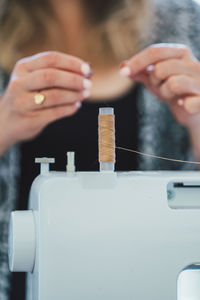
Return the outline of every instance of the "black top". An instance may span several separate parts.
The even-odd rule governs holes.
[[[21,145],[21,175],[19,201],[17,209],[27,209],[28,194],[33,180],[39,173],[39,165],[35,165],[34,161],[36,157],[55,157],[55,164],[51,165],[51,170],[63,171],[66,170],[66,151],[75,151],[76,167],[77,171],[95,171],[99,170],[98,155],[98,117],[99,107],[113,107],[115,112],[116,136],[116,145],[132,149],[137,149],[138,140],[137,131],[138,122],[137,119],[137,106],[136,102],[138,90],[138,87],[133,87],[124,95],[113,101],[97,102],[83,102],[82,108],[74,115],[50,124],[39,136],[32,141],[26,142]],[[116,153],[116,171],[136,170],[138,166],[137,159],[138,157],[131,153],[118,150]],[[13,287],[11,300],[24,299],[24,273],[13,274]]]

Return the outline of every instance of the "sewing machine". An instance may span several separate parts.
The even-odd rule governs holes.
[[[41,173],[32,184],[29,201],[29,211],[13,211],[11,215],[9,242],[9,263],[11,271],[28,272],[27,300],[163,300],[200,300],[200,271],[198,265],[200,261],[200,181],[199,172],[119,172],[101,170],[101,172],[75,172],[74,153],[68,153],[68,163],[66,172],[49,172],[49,164],[55,160],[44,158],[35,160],[41,164]]]

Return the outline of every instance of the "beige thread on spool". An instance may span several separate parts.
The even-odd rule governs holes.
[[[113,171],[114,169],[115,157],[115,121],[114,112],[113,108],[100,108],[99,112],[98,121],[99,127],[98,125],[99,146],[99,156],[100,170],[103,171]]]

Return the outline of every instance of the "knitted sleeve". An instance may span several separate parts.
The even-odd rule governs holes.
[[[158,43],[162,42],[173,43],[182,43],[190,47],[197,58],[200,59],[200,5],[194,0],[169,0],[165,1],[161,0],[154,0],[155,4],[155,8],[156,12],[154,22],[154,33],[152,37],[153,42]]]
[[[177,123],[167,105],[157,99],[142,87],[141,91],[140,100],[138,103],[138,108],[140,115],[139,147],[141,151],[166,157],[185,160],[196,160],[192,155],[192,149],[189,135],[186,128]],[[152,34],[148,39],[148,44],[161,43],[181,43],[186,45],[191,48],[195,56],[200,60],[200,5],[192,0],[154,0],[155,8],[155,14]],[[196,167],[192,165],[166,162],[149,158],[141,157],[140,160],[140,169],[145,170],[192,170]]]
[[[8,300],[10,291],[10,273],[8,269],[8,236],[9,216],[11,211],[15,209],[16,199],[17,201],[18,187],[17,182],[19,175],[19,151],[17,145],[8,150],[0,159],[0,300]],[[4,90],[7,79],[3,72],[0,70],[0,94],[2,94]]]

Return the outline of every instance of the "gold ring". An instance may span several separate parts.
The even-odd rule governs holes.
[[[34,100],[35,104],[40,105],[45,101],[45,96],[41,93],[36,93],[34,97]]]

